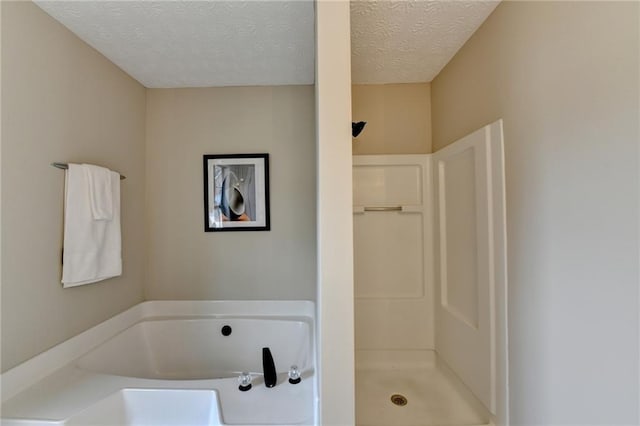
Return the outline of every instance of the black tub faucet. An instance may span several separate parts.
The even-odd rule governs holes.
[[[277,377],[276,370],[273,358],[270,349],[266,347],[262,349],[263,372],[265,384],[266,388],[271,388],[275,386],[277,381]]]

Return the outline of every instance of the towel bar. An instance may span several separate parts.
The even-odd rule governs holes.
[[[51,166],[61,169],[65,170],[68,169],[68,165],[67,163],[53,162],[55,163],[51,163]],[[126,176],[123,175],[118,172],[115,172],[120,174],[120,179],[122,180],[126,179]]]
[[[364,211],[367,212],[379,212],[398,211],[403,211],[403,207],[401,206],[376,206],[374,207],[364,207]]]

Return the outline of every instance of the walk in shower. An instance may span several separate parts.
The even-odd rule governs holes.
[[[356,422],[361,426],[485,425],[503,418],[506,405],[504,389],[506,366],[504,356],[505,281],[504,268],[504,184],[502,160],[502,122],[498,121],[481,129],[433,154],[411,155],[355,155],[353,163],[354,196],[353,200],[356,338]]]

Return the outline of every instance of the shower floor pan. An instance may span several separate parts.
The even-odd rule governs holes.
[[[489,415],[485,408],[447,368],[438,364],[435,353],[428,351],[358,351],[356,365],[356,426],[473,426],[490,424]]]

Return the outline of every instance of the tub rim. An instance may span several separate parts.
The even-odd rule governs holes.
[[[1,392],[0,403],[4,403],[36,383],[79,358],[116,335],[139,322],[155,317],[164,317],[173,318],[187,316],[232,316],[245,318],[302,317],[310,321],[311,335],[312,366],[315,362],[315,302],[306,300],[268,301],[255,300],[155,300],[141,302],[27,360],[15,367],[0,374]]]

